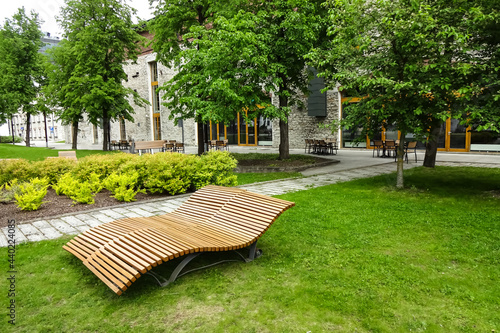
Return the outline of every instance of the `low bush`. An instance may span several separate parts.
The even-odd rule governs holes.
[[[140,192],[145,194],[146,190],[137,189],[137,183],[139,176],[138,172],[134,171],[132,172],[119,174],[115,173],[112,174],[105,179],[104,184],[105,188],[112,192],[114,195],[112,196],[119,201],[123,201],[128,202],[135,201],[136,194]]]
[[[37,209],[43,204],[43,199],[47,193],[47,189],[49,185],[49,180],[46,178],[40,178],[35,177],[29,182],[24,183],[20,185],[20,194],[15,194],[15,198],[17,206],[22,210],[32,211]]]
[[[92,173],[99,175],[100,179],[103,180],[113,173],[118,171],[119,167],[129,161],[138,157],[132,154],[120,153],[114,153],[116,154],[100,155],[92,155],[81,158],[75,167],[71,172],[75,178],[81,181],[85,181],[89,180]]]
[[[61,176],[57,184],[52,185],[52,187],[55,191],[57,195],[63,194],[67,196],[72,199],[74,204],[78,203],[89,204],[94,204],[95,202],[94,198],[95,194],[101,191],[103,187],[100,180],[98,175],[94,173],[90,173],[88,181],[80,181],[72,176],[69,172]]]
[[[12,136],[0,136],[0,143],[12,143],[13,139],[12,140]],[[22,142],[22,138],[18,136],[14,136],[14,143],[20,143]]]
[[[20,182],[25,182],[32,178],[40,176],[37,172],[41,170],[36,170],[34,164],[24,159],[8,159],[6,160],[0,160],[0,185],[2,185],[12,181],[16,179]]]
[[[224,186],[233,186],[237,185],[237,176],[233,174],[233,170],[237,165],[237,161],[230,153],[221,151],[215,151],[201,156],[201,157],[197,162],[196,171],[193,177],[193,184],[195,189],[198,189],[210,184]]]
[[[15,194],[20,195],[21,193],[21,185],[17,183],[19,182],[15,179],[10,182],[11,183],[4,184],[0,186],[0,202],[5,203],[12,202],[15,198]]]
[[[49,158],[42,161],[32,162],[34,170],[36,170],[38,177],[45,177],[49,179],[49,184],[56,184],[59,178],[64,174],[71,171],[76,167],[77,163],[75,160],[64,158]]]
[[[193,178],[196,173],[197,161],[199,157],[192,155],[188,155],[176,153],[167,154],[143,155],[145,171],[148,176],[143,178],[142,187],[152,193],[168,193],[172,195],[187,192],[191,187]]]

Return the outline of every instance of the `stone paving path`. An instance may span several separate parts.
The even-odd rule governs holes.
[[[15,230],[16,243],[54,239],[66,235],[78,234],[92,227],[121,218],[132,217],[147,217],[171,212],[181,205],[190,195],[182,195],[143,202],[134,203],[102,209],[63,215],[46,220],[42,219],[28,223],[16,225]],[[395,172],[395,163],[389,163],[373,166],[363,167],[307,177],[303,178],[279,180],[245,185],[240,187],[250,191],[267,195],[278,195],[337,183],[362,178],[366,178]],[[442,162],[436,164],[442,166],[468,166],[500,168],[500,164],[461,162]],[[0,229],[0,247],[7,247],[8,227]],[[421,164],[405,164],[405,170],[422,165]]]

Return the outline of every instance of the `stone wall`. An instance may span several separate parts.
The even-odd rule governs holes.
[[[328,128],[320,128],[319,124],[323,123],[327,124],[340,117],[340,96],[338,90],[327,90],[327,117],[319,117],[309,116],[307,110],[307,96],[303,96],[304,108],[300,108],[297,106],[292,107],[291,113],[288,118],[289,130],[289,148],[304,148],[305,144],[305,139],[314,139],[335,138],[340,141],[339,133],[332,133]],[[279,120],[275,119],[273,122],[273,147],[277,148],[279,147],[280,139]],[[278,97],[274,96],[272,100],[273,104],[277,106],[279,104]]]

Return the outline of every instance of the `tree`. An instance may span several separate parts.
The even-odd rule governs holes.
[[[464,71],[467,66],[467,35],[462,29],[460,22],[467,14],[460,5],[466,0],[420,1],[401,0],[393,1],[383,0],[377,1],[353,0],[351,1],[328,1],[331,26],[329,33],[331,40],[325,48],[315,50],[310,55],[313,64],[318,67],[330,86],[340,83],[342,91],[347,91],[364,98],[358,103],[351,104],[344,125],[351,127],[362,126],[364,134],[371,137],[381,132],[384,126],[394,125],[401,132],[397,168],[398,172],[397,187],[403,187],[403,148],[406,135],[413,132],[420,139],[428,138],[428,149],[437,149],[437,144],[433,147],[429,146],[436,138],[434,129],[438,128],[447,117],[462,117],[460,109],[450,107],[459,99],[457,91],[465,85]]]
[[[199,51],[199,45],[195,42],[202,36],[196,35],[187,39],[184,35],[192,29],[198,27],[197,31],[211,29],[214,18],[232,8],[239,6],[236,1],[232,4],[228,1],[202,0],[186,0],[182,1],[168,0],[151,0],[150,4],[157,3],[155,9],[155,19],[150,22],[148,27],[154,34],[154,38],[151,44],[157,55],[157,61],[168,67],[176,66],[180,63],[184,62],[183,57],[184,53],[190,53]],[[182,119],[193,118],[197,121],[198,149],[198,154],[202,154],[205,150],[204,143],[208,136],[205,125],[207,120],[196,106],[188,103],[179,104],[174,109],[185,108],[185,112],[178,112]],[[174,82],[179,81],[183,75],[177,74],[170,82],[163,85],[160,89],[166,91],[166,95],[175,95],[176,93],[172,86]],[[197,73],[203,70],[203,64],[201,67],[191,67]],[[194,98],[203,99],[202,95],[198,97],[191,94]],[[174,117],[177,112],[173,111],[170,118]],[[180,90],[179,93],[186,93]]]
[[[280,159],[289,158],[288,129],[287,118],[292,105],[299,103],[301,94],[307,93],[309,79],[304,57],[319,39],[321,28],[321,20],[319,14],[319,1],[299,1],[263,1],[243,2],[234,7],[234,13],[225,11],[224,7],[208,6],[205,11],[193,12],[193,16],[198,20],[196,25],[188,25],[193,19],[173,25],[183,30],[166,29],[167,22],[171,22],[167,15],[182,17],[174,8],[178,7],[185,8],[187,4],[172,1],[169,6],[164,8],[162,13],[166,15],[160,20],[158,15],[152,26],[155,33],[155,42],[153,46],[163,62],[182,63],[181,68],[171,81],[162,87],[165,92],[166,106],[170,108],[173,115],[179,115],[184,118],[196,116],[198,123],[209,121],[231,121],[239,111],[247,110],[249,119],[260,113],[273,118],[280,118]],[[279,107],[274,107],[268,102],[271,93],[279,97]],[[193,5],[193,9],[201,8]],[[181,43],[185,48],[178,47]]]
[[[465,96],[464,100],[469,123],[478,125],[478,130],[485,130],[500,131],[500,77],[498,73],[500,72],[500,33],[500,12],[496,3],[491,1],[481,0],[469,3],[468,11],[470,14],[470,19],[463,23],[466,24],[471,36],[469,42],[473,51],[472,55],[473,57],[468,75],[468,80],[472,84],[465,87],[459,92]]]
[[[66,0],[59,21],[64,31],[75,62],[71,75],[64,89],[71,95],[74,101],[71,107],[63,110],[63,118],[73,122],[78,118],[78,108],[85,111],[90,122],[96,126],[102,122],[103,132],[103,150],[109,150],[110,132],[110,121],[122,117],[133,122],[133,109],[127,97],[132,96],[136,104],[141,105],[147,101],[140,98],[137,92],[123,86],[122,81],[128,79],[122,67],[128,60],[136,62],[139,51],[141,37],[133,28],[131,17],[133,9],[119,0]]]
[[[49,83],[42,88],[42,94],[46,99],[46,103],[57,109],[56,113],[58,117],[64,125],[71,125],[72,131],[72,149],[77,149],[78,129],[79,122],[83,120],[84,108],[81,102],[82,100],[78,94],[82,92],[78,89],[74,89],[73,85],[69,83],[74,73],[77,62],[77,57],[73,52],[71,43],[66,40],[61,40],[57,47],[46,50],[50,60],[46,62],[45,71]]]
[[[39,92],[42,72],[42,55],[38,52],[42,45],[40,26],[41,22],[37,13],[33,12],[28,16],[23,6],[12,18],[6,20],[0,31],[0,67],[2,71],[2,77],[0,80],[0,105],[3,120],[21,109],[26,115],[26,146],[30,146],[30,117],[38,112],[34,102]]]

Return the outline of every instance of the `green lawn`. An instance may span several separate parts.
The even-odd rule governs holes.
[[[33,161],[38,161],[46,159],[48,157],[58,157],[58,150],[39,147],[31,147],[21,146],[9,144],[0,144],[0,159],[11,158],[21,158]],[[76,152],[77,158],[81,158],[89,155],[96,154],[103,154],[116,153],[116,151],[105,151],[107,152],[96,150],[77,150]]]
[[[77,259],[60,248],[68,239],[32,243],[19,246],[16,253],[16,294],[17,314],[15,332],[331,332],[491,332],[500,330],[500,169],[438,167],[434,170],[419,168],[405,171],[406,190],[396,191],[392,186],[395,182],[395,174],[359,180],[279,196],[297,205],[284,213],[258,242],[264,255],[251,263],[232,263],[216,266],[187,275],[165,288],[158,288],[148,276],[142,277],[121,296],[116,296]],[[4,260],[0,260],[0,268],[4,277],[0,281],[0,290],[4,291],[2,307],[7,314],[7,250],[3,249]],[[170,268],[168,263],[158,267],[160,273]],[[2,327],[7,327],[5,315]]]

